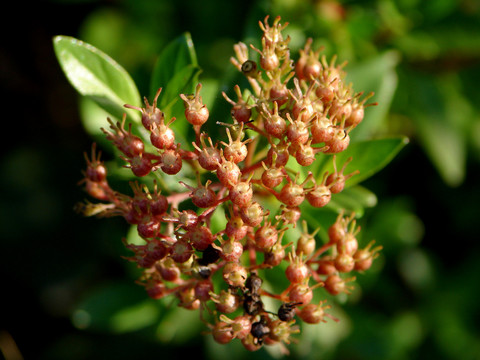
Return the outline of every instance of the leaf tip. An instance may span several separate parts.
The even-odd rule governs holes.
[[[56,35],[52,37],[52,42],[55,49],[56,49],[58,45],[65,37],[66,36],[60,35]]]

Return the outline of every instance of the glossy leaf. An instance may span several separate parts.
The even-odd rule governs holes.
[[[93,46],[72,37],[64,36],[56,36],[54,39],[54,47],[57,58],[66,76],[74,88],[82,95],[93,101],[113,117],[120,119],[125,111],[123,105],[127,103],[137,106],[140,106],[140,96],[137,88],[134,82],[128,73],[120,65],[107,55]],[[140,113],[132,114],[132,118],[138,122],[140,119]]]

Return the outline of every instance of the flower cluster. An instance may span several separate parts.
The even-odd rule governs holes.
[[[344,173],[351,157],[343,164],[336,164],[336,155],[349,147],[350,133],[363,120],[366,98],[344,82],[344,64],[339,65],[312,49],[312,40],[308,39],[296,63],[290,58],[289,39],[281,33],[288,24],[281,24],[278,16],[270,27],[268,17],[259,25],[263,32],[261,49],[241,43],[234,46],[235,55],[230,62],[249,79],[251,92],[235,86],[236,101],[222,94],[231,106],[232,123],[216,122],[225,126],[226,141],[213,140],[202,128],[210,114],[200,95],[202,86],[198,84],[194,95],[180,94],[185,106],[185,117],[195,131],[194,151],[183,149],[171,127],[175,118],[167,119],[156,103],[162,89],[159,89],[151,106],[146,98],[144,108],[125,104],[128,109],[141,112],[143,125],[150,138],[133,135],[131,124],[126,129],[125,116],[119,124],[109,120],[110,129],[102,129],[138,180],[131,182],[132,195],[122,194],[112,189],[107,180],[107,169],[93,145],[83,180],[87,193],[102,203],[83,203],[81,209],[85,215],[121,216],[136,228],[144,244],[124,244],[133,253],[128,259],[144,270],[139,282],[154,300],[170,295],[178,298],[178,307],[200,311],[200,316],[216,341],[223,344],[238,338],[248,350],[257,350],[263,345],[288,344],[299,330],[297,320],[312,324],[324,321],[329,307],[324,300],[313,303],[314,291],[320,288],[333,295],[350,292],[355,277],[351,272],[368,270],[381,247],[373,247],[373,241],[361,249],[356,238],[359,230],[354,215],[342,212],[328,230],[329,241],[319,246],[316,239],[317,230],[310,232],[302,214],[304,205],[318,208],[327,206],[333,195],[342,191],[346,181],[358,172]],[[184,165],[194,170],[197,179],[179,179],[186,191],[172,192],[155,181],[150,189],[141,179],[152,173],[159,179],[179,173]],[[263,288],[265,270],[276,268],[283,272],[288,285],[278,293]],[[333,173],[315,174],[308,170],[320,153],[331,156],[334,168]],[[226,213],[225,225],[221,230],[212,231],[211,217],[220,208]],[[297,226],[302,233],[298,239],[286,241],[289,230]],[[279,304],[277,309],[268,308],[265,302],[267,297]],[[293,161],[306,171],[294,171],[287,165]],[[275,212],[265,204],[277,202]]]

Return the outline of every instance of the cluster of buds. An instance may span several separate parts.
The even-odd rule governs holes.
[[[215,122],[225,125],[226,141],[215,141],[201,128],[209,120],[209,112],[200,95],[202,85],[198,84],[194,95],[180,94],[185,106],[185,117],[195,130],[194,151],[181,149],[170,126],[176,118],[166,120],[163,112],[157,107],[158,91],[151,106],[145,98],[145,109],[130,105],[124,107],[142,112],[142,124],[150,136],[142,138],[125,129],[125,116],[121,124],[110,121],[110,129],[103,130],[138,180],[131,182],[132,196],[120,194],[109,187],[106,168],[94,146],[84,176],[85,189],[90,196],[103,202],[96,204],[86,202],[80,207],[85,215],[120,216],[136,227],[145,244],[124,244],[134,254],[127,258],[144,271],[138,281],[152,298],[157,299],[170,295],[178,298],[178,306],[200,312],[200,316],[217,342],[224,344],[238,338],[247,350],[256,350],[265,345],[288,344],[300,330],[297,320],[310,324],[322,322],[328,317],[326,299],[313,302],[314,291],[326,291],[332,295],[351,292],[354,277],[351,272],[368,270],[381,247],[372,242],[360,249],[356,236],[359,230],[354,215],[342,212],[328,230],[329,241],[318,246],[316,236],[318,229],[310,233],[306,222],[301,219],[303,205],[319,208],[327,205],[334,194],[343,191],[346,180],[358,172],[344,173],[352,158],[337,167],[335,157],[349,146],[349,134],[363,119],[366,97],[357,94],[344,81],[344,64],[338,65],[311,49],[312,42],[309,38],[296,63],[290,59],[289,38],[281,34],[287,24],[281,24],[278,16],[270,27],[268,17],[259,25],[263,32],[261,49],[241,43],[234,46],[236,56],[231,59],[232,64],[246,76],[252,89],[248,94],[235,85],[236,101],[223,94],[232,107],[232,123]],[[185,192],[172,192],[156,183],[151,190],[141,179],[152,173],[159,178],[180,173],[183,165],[195,170],[196,179],[180,179]],[[264,270],[283,268],[287,286],[277,293],[262,288]],[[319,153],[331,155],[334,173],[313,174],[309,169]],[[211,217],[220,207],[226,215],[224,228],[212,232]],[[287,243],[285,234],[300,223],[302,236]],[[292,171],[286,164],[295,160],[305,173]],[[264,205],[274,200],[278,205],[275,213]],[[279,308],[268,308],[264,302],[268,296]],[[252,60],[249,51],[260,54],[259,62]]]

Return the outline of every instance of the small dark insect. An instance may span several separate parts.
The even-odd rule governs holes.
[[[301,302],[293,303],[295,302],[291,302],[287,303],[283,303],[280,307],[277,314],[278,314],[278,318],[282,321],[289,321],[293,319],[295,315],[295,307],[298,305],[302,304]]]
[[[263,318],[259,321],[254,323],[252,323],[251,332],[252,336],[255,338],[255,342],[258,344],[262,344],[264,336],[270,333],[270,330],[266,323],[266,322]]]
[[[256,72],[257,66],[256,62],[255,62],[252,60],[248,60],[244,62],[241,67],[241,70],[245,75],[250,76],[254,76]]]

